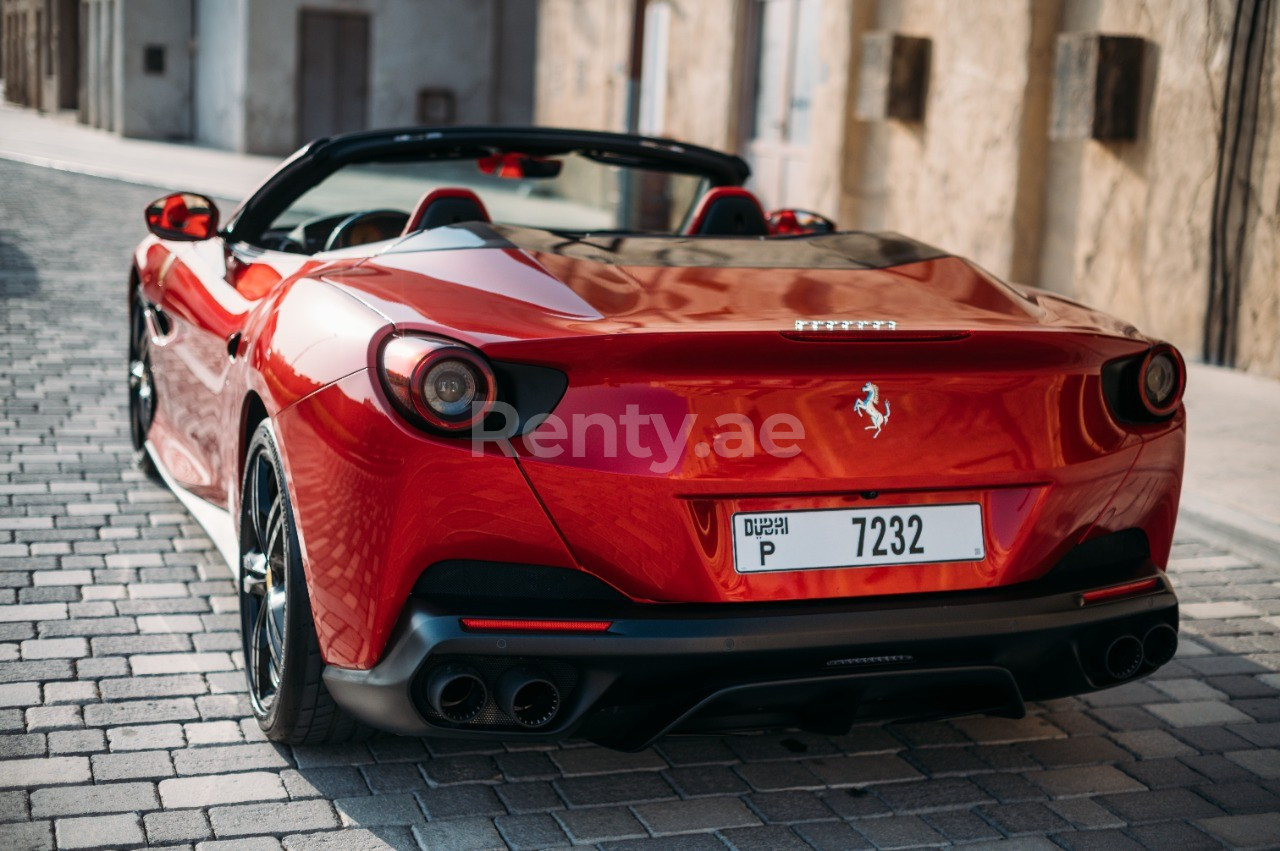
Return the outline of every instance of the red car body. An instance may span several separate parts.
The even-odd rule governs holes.
[[[256,422],[268,418],[278,436],[327,683],[340,703],[372,723],[407,732],[485,734],[485,726],[444,724],[416,703],[414,679],[432,653],[494,655],[553,663],[604,656],[608,677],[583,664],[564,700],[577,714],[545,729],[636,747],[667,729],[697,729],[698,708],[756,680],[744,672],[703,693],[687,684],[740,657],[771,672],[806,657],[805,619],[851,606],[848,646],[836,653],[830,641],[793,670],[815,689],[810,706],[831,700],[831,681],[883,707],[852,718],[1020,710],[1020,699],[1086,691],[1112,682],[1092,645],[1176,622],[1176,603],[1164,575],[1177,511],[1185,435],[1183,411],[1141,422],[1118,415],[1107,366],[1141,361],[1158,344],[1130,326],[1050,293],[1006,285],[962,259],[889,235],[841,234],[752,238],[680,236],[564,239],[540,230],[501,227],[472,249],[442,234],[449,227],[333,254],[286,254],[224,237],[195,242],[149,237],[136,249],[134,292],[165,317],[151,339],[156,408],[148,436],[153,457],[183,493],[237,518],[246,445]],[[669,472],[589,438],[577,456],[541,457],[528,446],[539,430],[512,439],[510,453],[428,434],[398,414],[379,375],[379,352],[390,336],[418,333],[449,338],[495,363],[547,367],[568,379],[554,414],[621,417],[628,404],[675,419],[698,416]],[[740,513],[955,504],[981,506],[985,555],[970,561],[770,572],[736,571],[731,518]],[[614,601],[559,608],[551,601],[517,615],[604,619],[601,634],[416,629],[415,618],[508,615],[505,611],[415,609],[416,590],[438,565],[528,565],[572,571],[617,595]],[[964,633],[983,649],[1050,625],[1045,599],[1070,599],[1037,666],[1067,647],[1074,664],[1056,686],[987,650],[924,665],[933,678],[909,677],[930,654],[900,649],[962,603],[989,605],[1001,604],[1026,619]],[[660,712],[651,697],[617,700],[611,711],[642,732],[624,735],[599,718],[629,672],[681,648],[660,642],[665,621],[675,642],[692,622],[747,618],[790,619],[786,638],[742,628],[671,679],[684,691]],[[758,427],[772,415],[792,415],[804,425],[802,451],[789,457],[702,454],[720,438],[716,417],[739,414]],[[977,667],[1012,671],[1020,694],[985,705],[949,704],[950,674]],[[1112,565],[1106,576],[1035,592],[1072,554],[1097,552],[1089,567]],[[873,436],[854,407],[869,381],[892,403],[892,418]],[[718,728],[740,716],[799,723],[763,691],[756,714],[741,706],[713,713]],[[399,691],[375,688],[373,673],[396,660]],[[1112,600],[1085,607],[1082,593],[1127,584]],[[657,451],[653,423],[640,429],[641,445]],[[664,679],[656,673],[632,691],[652,691]],[[905,712],[905,694],[926,707]],[[892,685],[872,699],[871,682]]]

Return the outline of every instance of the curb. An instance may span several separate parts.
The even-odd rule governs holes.
[[[1185,531],[1190,531],[1212,539],[1230,549],[1271,566],[1280,566],[1280,526],[1239,512],[1208,500],[1188,500],[1184,498],[1179,511],[1178,526]]]

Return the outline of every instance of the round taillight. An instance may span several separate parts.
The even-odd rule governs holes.
[[[1166,344],[1162,344],[1153,348],[1143,360],[1139,374],[1139,395],[1145,408],[1152,415],[1160,418],[1170,414],[1178,407],[1185,385],[1185,367],[1181,357],[1175,348]]]
[[[392,338],[383,347],[381,358],[382,373],[392,401],[409,417],[441,431],[460,432],[473,428],[489,413],[496,398],[496,381],[491,368],[479,353],[452,341],[431,337],[404,336]]]

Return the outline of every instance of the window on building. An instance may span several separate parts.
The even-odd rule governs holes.
[[[143,63],[143,69],[145,74],[152,75],[163,75],[165,72],[166,58],[166,48],[162,45],[155,45],[153,44],[144,46]]]

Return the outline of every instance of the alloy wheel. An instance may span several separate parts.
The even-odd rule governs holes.
[[[129,373],[129,407],[132,442],[135,449],[140,450],[144,448],[155,410],[155,391],[150,359],[150,337],[141,295],[134,300],[131,322]]]
[[[285,514],[286,509],[275,464],[265,447],[259,445],[250,457],[246,484],[242,541],[240,604],[246,669],[255,712],[261,717],[269,711],[280,687],[284,663],[287,608],[288,556],[288,532]]]

